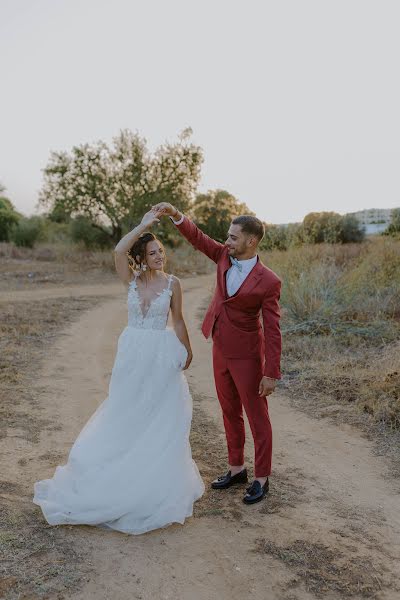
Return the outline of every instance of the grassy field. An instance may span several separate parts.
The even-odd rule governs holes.
[[[337,246],[331,245],[305,246],[284,252],[267,253],[262,259],[283,278],[281,305],[283,309],[282,325],[284,344],[283,354],[284,388],[298,405],[313,412],[319,409],[326,414],[347,420],[350,414],[367,415],[386,429],[400,430],[400,241],[381,238],[371,238],[362,244]]]

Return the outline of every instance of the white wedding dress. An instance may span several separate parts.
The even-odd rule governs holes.
[[[128,324],[119,336],[117,351],[109,385],[108,395],[82,429],[70,451],[67,464],[56,467],[53,478],[35,482],[33,502],[40,506],[48,524],[86,524],[133,534],[139,534],[177,522],[182,524],[193,512],[193,504],[204,492],[204,484],[192,456],[189,441],[192,413],[192,399],[183,369],[187,356],[187,351],[173,330],[167,327],[172,292],[171,287],[172,276],[168,276],[168,285],[152,301],[144,316],[135,277],[128,288]]]

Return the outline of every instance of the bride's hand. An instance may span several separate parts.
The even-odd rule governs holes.
[[[152,207],[152,209],[143,215],[142,219],[141,224],[145,226],[150,226],[154,224],[155,223],[159,223],[160,221],[159,217],[160,217],[162,213],[163,212]]]
[[[182,370],[187,370],[190,365],[192,361],[193,357],[193,356],[192,352],[189,352],[187,358],[185,365]]]

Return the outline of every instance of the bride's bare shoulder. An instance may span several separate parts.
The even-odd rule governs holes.
[[[122,283],[123,283],[125,288],[128,289],[131,285],[137,278],[137,274],[132,272],[130,276],[127,278],[123,280],[121,278]]]
[[[168,281],[172,282],[171,283],[171,286],[175,285],[180,285],[180,280],[177,276],[173,274],[169,274],[168,276],[167,274]]]

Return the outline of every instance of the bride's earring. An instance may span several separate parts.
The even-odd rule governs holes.
[[[142,271],[146,271],[147,267],[146,264],[142,263],[141,264],[141,269]]]

